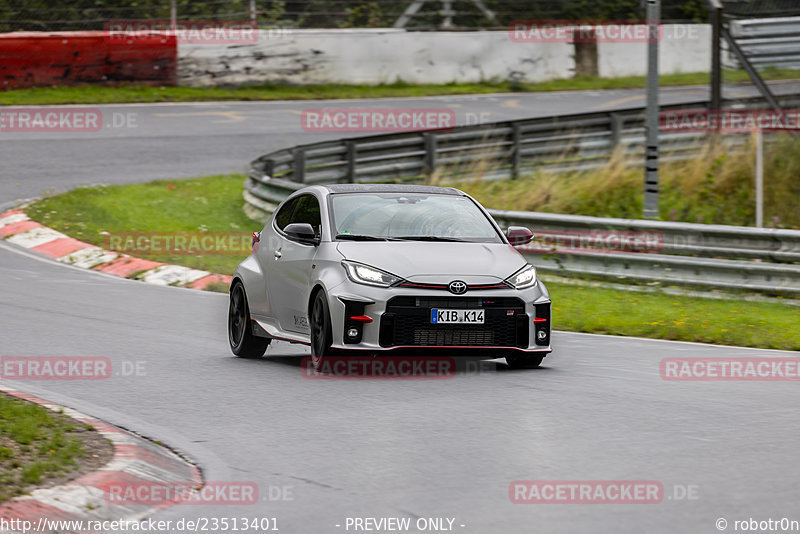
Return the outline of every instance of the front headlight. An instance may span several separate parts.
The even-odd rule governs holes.
[[[525,289],[534,286],[537,282],[535,266],[528,264],[507,279],[506,282],[513,286],[516,289]]]
[[[354,282],[367,285],[382,287],[389,287],[402,280],[401,278],[373,267],[363,264],[345,260],[342,263],[350,279]]]

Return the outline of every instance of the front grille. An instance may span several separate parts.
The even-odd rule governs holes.
[[[399,284],[400,287],[406,287],[426,289],[441,290],[449,291],[449,284],[429,284],[409,282],[406,281]],[[470,284],[465,291],[471,291],[493,289],[507,289],[511,287],[507,282],[500,282],[499,283],[481,284]]]
[[[507,297],[498,298],[484,297],[409,297],[405,296],[392,298],[387,305],[386,311],[381,318],[380,331],[380,343],[382,347],[403,346],[470,346],[474,347],[489,346],[528,348],[529,319],[525,312],[524,303],[520,299]],[[484,324],[467,325],[461,324],[431,324],[430,317],[432,308],[461,309],[484,309]]]
[[[486,329],[475,330],[457,329],[451,329],[443,330],[431,328],[415,328],[413,334],[414,341],[412,345],[435,346],[490,346],[494,345],[494,332]]]
[[[470,309],[488,308],[495,309],[517,309],[524,310],[524,304],[522,300],[514,297],[477,297],[455,296],[418,297],[410,296],[399,296],[391,299],[387,304],[387,309],[392,308],[447,308]]]

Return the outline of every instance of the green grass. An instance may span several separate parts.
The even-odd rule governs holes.
[[[553,326],[562,330],[626,336],[630,336],[787,350],[800,350],[800,333],[796,327],[800,322],[800,307],[776,302],[758,302],[669,295],[661,293],[642,293],[570,283],[546,282],[553,301]]]
[[[24,493],[27,487],[40,483],[49,475],[71,471],[77,467],[77,459],[85,455],[82,440],[70,434],[78,428],[65,417],[57,415],[45,408],[12,398],[0,393],[0,464],[0,501],[4,501]]]
[[[161,238],[183,232],[198,236],[220,233],[243,235],[249,245],[249,235],[261,229],[260,225],[247,218],[243,212],[242,188],[245,177],[241,175],[229,175],[186,180],[165,180],[133,185],[79,188],[64,194],[43,199],[25,210],[35,220],[85,242],[109,248],[111,238],[125,232],[142,232]],[[126,248],[123,252],[138,257],[171,264],[184,265],[222,274],[232,274],[235,268],[249,253],[249,249],[239,254],[198,253],[193,255],[153,253],[136,249],[134,244],[134,248]]]
[[[606,167],[592,171],[554,174],[542,170],[516,180],[496,181],[473,179],[447,184],[464,190],[485,205],[498,209],[574,214],[603,217],[641,218],[643,197],[643,170],[641,166],[625,166],[618,153]],[[707,146],[698,157],[684,162],[662,163],[659,171],[660,189],[659,209],[661,220],[745,226],[755,225],[755,146],[751,143],[740,151],[730,153]],[[797,208],[797,200],[800,196],[800,157],[800,139],[785,134],[765,146],[764,222],[769,227],[800,228],[800,212]]]
[[[684,296],[671,296],[661,293],[641,293],[598,287],[578,281],[574,283],[548,282],[554,304],[554,326],[566,330],[793,350],[800,350],[800,338],[796,326],[800,321],[800,308],[779,302],[744,302],[740,300],[721,300]],[[32,218],[74,237],[100,245],[104,244],[102,232],[121,232],[138,231],[162,233],[192,231],[203,228],[210,232],[250,232],[260,229],[260,224],[251,221],[242,213],[242,175],[234,175],[170,181],[159,181],[146,184],[79,189],[42,200],[25,209]],[[132,254],[230,275],[245,255],[148,256],[144,254]]]
[[[531,92],[644,88],[646,79],[642,76],[616,78],[580,77],[528,84],[522,83],[490,81],[472,84],[413,85],[400,81],[389,84],[372,86],[358,85],[334,85],[293,86],[273,84],[227,88],[199,88],[152,86],[140,84],[120,84],[112,86],[91,85],[71,87],[46,87],[0,91],[0,105],[100,104],[106,103],[159,102],[194,102],[198,101],[347,99],[393,97],[419,97],[443,95],[482,94],[504,92]],[[687,73],[661,76],[661,84],[665,86],[704,85],[709,83],[709,73]],[[768,80],[798,79],[800,75],[797,70],[781,69],[769,69],[762,74]],[[725,82],[743,82],[748,80],[745,71],[724,71]]]

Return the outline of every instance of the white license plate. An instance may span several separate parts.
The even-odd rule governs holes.
[[[467,310],[447,309],[431,309],[431,324],[484,324],[484,310],[480,309]]]

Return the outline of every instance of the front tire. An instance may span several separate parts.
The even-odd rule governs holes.
[[[229,302],[228,327],[229,341],[233,354],[243,358],[262,358],[272,339],[255,336],[251,333],[249,307],[242,283],[236,283],[231,290]]]
[[[508,355],[505,357],[508,365],[511,369],[529,369],[538,368],[543,360],[545,356],[534,354],[516,354],[512,355]]]
[[[325,292],[321,290],[316,293],[311,310],[311,359],[312,365],[315,371],[319,370],[325,357],[329,356],[333,353],[332,344],[332,329],[329,309]]]

